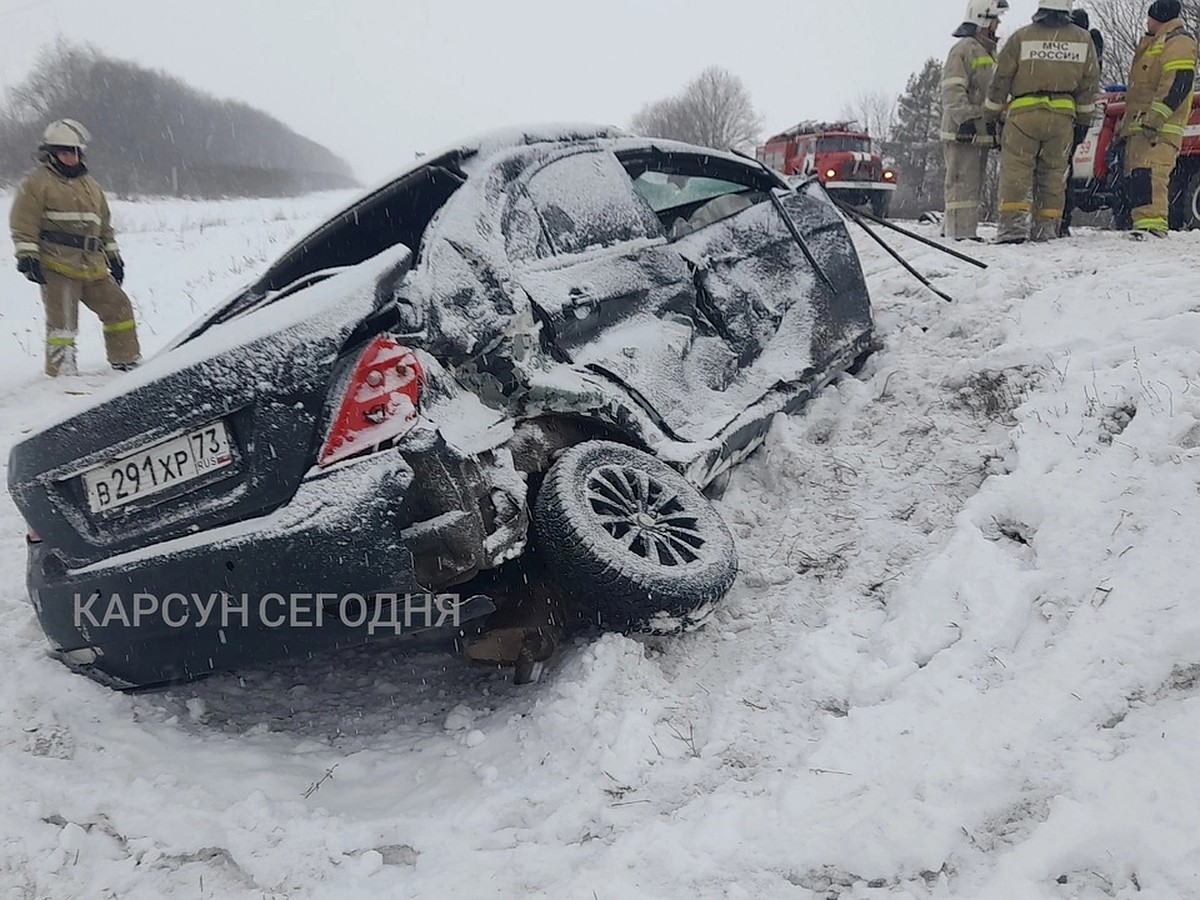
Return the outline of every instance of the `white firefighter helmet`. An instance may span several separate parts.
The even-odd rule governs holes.
[[[963,22],[973,24],[985,29],[992,21],[997,20],[1009,9],[1008,0],[969,0]]]
[[[90,140],[90,134],[84,126],[75,119],[64,118],[50,123],[44,131],[42,143],[43,147],[75,147],[82,153]]]
[[[1038,0],[1038,10],[1044,10],[1059,11],[1069,13],[1072,11],[1072,4],[1071,0]]]

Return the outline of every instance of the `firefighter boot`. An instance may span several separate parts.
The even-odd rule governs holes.
[[[76,357],[75,337],[73,333],[55,329],[51,329],[47,335],[44,371],[49,377],[68,376],[74,376],[78,374]]]
[[[1043,242],[1058,239],[1061,235],[1061,218],[1052,211],[1038,210],[1034,212],[1031,240],[1038,242]]]
[[[1049,241],[1059,238],[1066,202],[1066,179],[1073,132],[1073,125],[1062,117],[1050,116],[1045,120],[1040,149],[1034,168],[1033,193],[1033,214],[1032,239],[1036,241]]]
[[[140,361],[140,348],[132,305],[127,295],[111,276],[96,281],[83,283],[80,300],[99,317],[102,323],[107,357],[110,364],[119,371],[127,371]]]
[[[943,236],[954,240],[977,239],[978,215],[986,170],[988,148],[971,144],[945,143],[944,148],[946,171],[944,190],[945,215],[943,222]]]
[[[1029,237],[1029,222],[1034,166],[1039,145],[1037,141],[1031,139],[1016,123],[1009,123],[1002,131],[1002,148],[1000,177],[997,243],[1022,243]]]
[[[44,307],[46,332],[44,369],[46,376],[77,375],[76,354],[76,345],[78,306],[80,282],[68,278],[48,269],[45,273],[46,283],[40,287]]]
[[[1135,231],[1163,235],[1168,231],[1168,189],[1171,173],[1175,166],[1178,151],[1170,143],[1161,139],[1153,145],[1141,134],[1129,137],[1127,152],[1129,204],[1132,208],[1132,226]]]

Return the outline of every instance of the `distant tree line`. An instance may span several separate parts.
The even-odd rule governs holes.
[[[217,99],[167,74],[104,56],[94,49],[61,42],[43,51],[29,76],[9,92],[0,108],[0,183],[17,181],[32,165],[31,156],[48,121],[66,117],[80,120],[93,134],[87,157],[108,190],[125,195],[146,194],[206,197],[287,195],[358,185],[349,165],[320,144],[297,134],[276,119],[243,103]]]

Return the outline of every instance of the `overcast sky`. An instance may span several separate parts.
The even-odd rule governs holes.
[[[262,109],[346,159],[366,183],[375,183],[422,152],[493,127],[551,121],[592,121],[623,126],[644,103],[672,94],[708,65],[718,64],[742,78],[770,134],[805,118],[833,118],[865,91],[901,92],[908,76],[930,56],[944,58],[967,3],[963,0],[609,0],[587,4],[563,0],[361,0],[207,0],[197,3],[163,0],[0,0],[0,88],[9,88],[27,75],[40,49],[58,38],[90,43],[104,53],[170,73],[194,87]],[[1030,20],[1036,0],[1013,0],[1002,34]]]

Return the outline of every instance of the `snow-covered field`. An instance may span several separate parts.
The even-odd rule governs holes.
[[[965,246],[991,265],[985,273],[897,237],[896,243],[957,302],[948,305],[922,289],[869,242],[860,243],[885,347],[860,374],[825,391],[802,418],[778,421],[766,447],[737,470],[719,506],[737,535],[743,573],[712,624],[689,637],[646,644],[618,636],[569,645],[541,685],[521,688],[450,656],[388,644],[132,696],[108,691],[51,661],[24,594],[24,524],[6,496],[0,507],[0,898],[646,898],[1075,900],[1200,898],[1200,603],[1194,579],[1200,523],[1200,233],[1135,246],[1119,235],[1082,229],[1069,242],[1021,247]],[[145,347],[153,351],[347,199],[330,194],[296,201],[114,204]],[[40,312],[34,288],[0,265],[0,433],[4,447],[108,380],[96,322],[85,311],[79,379],[54,383],[40,377]]]

